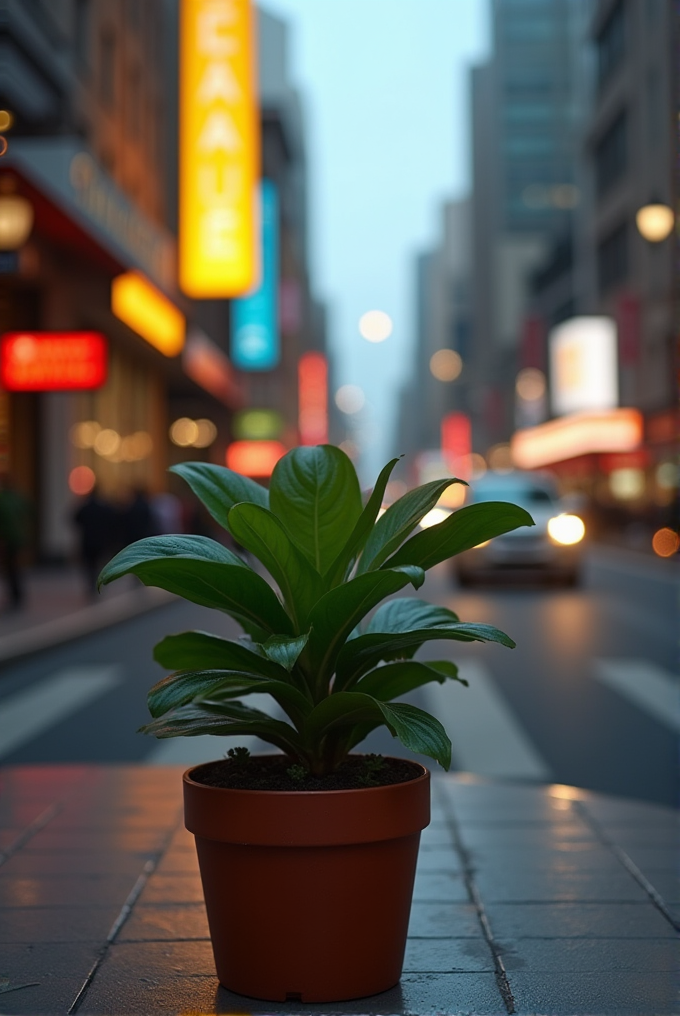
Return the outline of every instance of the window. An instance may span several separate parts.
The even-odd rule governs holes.
[[[628,274],[628,231],[627,224],[623,223],[607,236],[598,246],[598,278],[600,293],[603,294],[616,285],[624,281]]]
[[[625,10],[623,0],[617,4],[596,39],[599,86],[603,87],[618,67],[625,54]]]
[[[628,133],[627,120],[627,115],[624,110],[617,117],[603,136],[595,150],[595,168],[596,182],[598,195],[602,196],[625,174],[627,167],[627,137]]]
[[[106,31],[103,35],[101,41],[100,84],[100,93],[102,102],[111,108],[115,102],[115,38],[112,32]]]

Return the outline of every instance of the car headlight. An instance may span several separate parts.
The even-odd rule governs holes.
[[[552,518],[548,521],[547,528],[549,536],[555,543],[566,546],[576,544],[582,540],[585,534],[585,526],[582,520],[576,515],[562,514]]]

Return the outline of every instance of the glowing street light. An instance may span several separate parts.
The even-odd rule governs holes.
[[[351,415],[359,412],[363,407],[365,403],[365,395],[362,389],[355,385],[348,384],[340,387],[335,394],[335,401],[337,406],[343,414]]]
[[[372,343],[378,343],[384,341],[391,335],[393,328],[393,324],[389,315],[382,311],[378,310],[371,310],[362,315],[359,321],[359,331],[363,338]]]
[[[673,211],[669,206],[661,203],[651,203],[639,209],[636,215],[636,225],[642,237],[650,243],[661,243],[669,236],[673,229],[675,218]]]

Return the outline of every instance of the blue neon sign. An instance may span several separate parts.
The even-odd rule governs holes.
[[[275,185],[269,180],[262,180],[260,190],[261,206],[262,260],[261,280],[257,288],[245,296],[231,301],[231,357],[234,368],[245,371],[266,371],[274,369],[280,361],[280,346],[278,320],[279,244],[278,227],[278,197]]]

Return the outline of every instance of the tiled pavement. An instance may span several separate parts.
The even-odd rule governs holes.
[[[379,996],[337,1005],[264,1004],[226,992],[216,981],[191,836],[181,826],[179,768],[125,767],[27,767],[0,771],[0,1013],[141,1016],[188,1013],[277,1014],[323,1013],[386,1014],[614,1014],[618,1016],[680,1013],[678,994],[680,904],[678,816],[667,809],[564,788],[482,782],[461,775],[435,778],[433,820],[423,836],[404,973],[399,986]],[[282,923],[281,914],[264,918]]]

